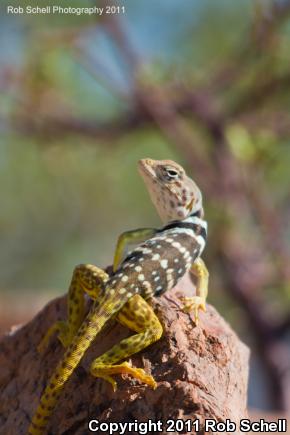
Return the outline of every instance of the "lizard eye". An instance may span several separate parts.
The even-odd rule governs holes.
[[[165,177],[169,180],[167,181],[172,181],[177,179],[179,178],[179,174],[176,170],[169,168],[164,168],[164,173]]]

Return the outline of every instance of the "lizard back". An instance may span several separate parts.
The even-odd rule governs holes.
[[[174,287],[189,269],[196,258],[200,256],[205,246],[207,233],[207,223],[196,214],[193,214],[185,219],[177,221],[173,221],[167,224],[157,231],[156,235],[138,246],[127,255],[115,273],[108,281],[106,287],[120,294],[127,293],[128,297],[138,294],[147,299],[153,296],[158,296]]]

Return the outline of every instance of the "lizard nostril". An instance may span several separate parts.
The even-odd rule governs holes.
[[[154,161],[153,159],[147,158],[143,160],[145,161],[145,163],[151,166],[153,165]]]

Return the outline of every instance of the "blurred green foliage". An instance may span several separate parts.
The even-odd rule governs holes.
[[[129,228],[158,223],[158,219],[148,200],[147,194],[137,173],[136,164],[137,160],[147,154],[152,157],[168,156],[176,159],[157,134],[134,134],[112,149],[106,149],[106,145],[71,138],[60,143],[53,143],[47,148],[31,141],[8,138],[1,146],[1,170],[0,174],[1,210],[0,224],[1,232],[1,288],[5,290],[29,288],[38,291],[50,288],[66,288],[74,265],[83,262],[91,262],[102,265],[110,264],[112,257],[115,243],[119,233]],[[147,145],[149,138],[151,145]]]

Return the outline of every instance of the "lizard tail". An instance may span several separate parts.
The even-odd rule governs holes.
[[[97,309],[93,307],[81,326],[72,342],[65,352],[64,356],[57,366],[50,379],[42,395],[37,409],[33,417],[28,430],[28,435],[42,435],[45,433],[48,420],[54,409],[65,384],[79,363],[91,343],[107,321],[127,302],[128,297],[108,297],[109,290],[103,301],[99,302]]]

